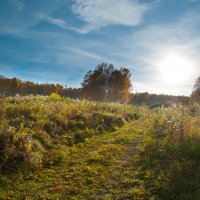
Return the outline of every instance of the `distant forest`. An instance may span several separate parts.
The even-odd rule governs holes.
[[[0,98],[4,97],[15,96],[20,95],[18,96],[31,95],[43,95],[45,96],[53,94],[51,93],[56,93],[60,95],[60,96],[67,97],[74,99],[82,99],[83,97],[82,92],[82,88],[66,88],[59,84],[40,84],[29,81],[23,81],[19,79],[15,78],[7,78],[3,76],[0,76]],[[184,96],[160,95],[154,94],[150,94],[146,92],[147,93],[130,93],[128,103],[139,105],[145,104],[149,106],[156,104],[170,104],[174,103],[177,104],[188,105],[191,98]]]
[[[21,96],[33,94],[31,95],[42,95],[46,96],[52,94],[52,93],[56,93],[60,95],[61,96],[69,97],[75,99],[80,98],[81,90],[80,88],[66,88],[59,84],[50,84],[44,83],[46,84],[40,84],[29,81],[23,81],[19,79],[15,78],[10,78],[10,79],[3,76],[0,76],[0,97],[14,96],[19,95]]]
[[[149,106],[156,106],[156,104],[162,104],[166,106],[171,106],[173,104],[179,105],[183,105],[185,106],[189,105],[190,101],[190,97],[186,96],[178,96],[158,94],[150,94],[146,92],[144,93],[139,93],[131,94],[130,97],[129,103],[137,105],[140,105],[145,104]]]

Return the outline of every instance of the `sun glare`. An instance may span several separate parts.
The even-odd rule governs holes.
[[[171,85],[178,85],[182,84],[188,80],[194,69],[194,64],[190,58],[186,56],[179,53],[173,52],[169,53],[166,53],[161,59],[158,63],[157,66],[159,73],[159,77],[160,81],[166,84]]]

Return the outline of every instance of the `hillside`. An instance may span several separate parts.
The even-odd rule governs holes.
[[[199,199],[200,177],[199,161],[200,155],[200,108],[197,104],[189,108],[178,108],[154,109],[150,110],[146,107],[136,107],[128,105],[70,100],[54,94],[48,97],[36,96],[6,98],[0,100],[0,168],[1,172],[0,179],[0,199],[108,199],[162,199],[166,200],[173,199]]]

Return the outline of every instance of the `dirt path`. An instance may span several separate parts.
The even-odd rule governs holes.
[[[124,199],[132,199],[133,190],[140,187],[140,180],[137,179],[137,170],[135,164],[134,156],[137,151],[138,146],[141,144],[144,136],[144,126],[145,122],[141,120],[128,124],[114,133],[88,139],[84,144],[80,144],[70,150],[70,156],[67,169],[61,169],[56,171],[62,179],[62,183],[69,185],[76,190],[68,194],[68,198],[71,199]],[[63,193],[62,199],[67,195]]]

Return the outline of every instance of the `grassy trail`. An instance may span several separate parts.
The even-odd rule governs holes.
[[[140,119],[140,120],[126,124],[124,127],[119,129],[115,132],[104,135],[91,137],[84,142],[69,148],[68,150],[69,156],[67,161],[61,166],[43,170],[36,174],[28,174],[20,180],[19,175],[17,180],[13,177],[8,177],[6,190],[11,189],[6,192],[7,196],[6,199],[81,199],[79,200],[88,199],[102,200],[111,199],[121,199],[125,200],[132,199],[139,199],[140,194],[143,190],[142,183],[138,178],[138,167],[134,165],[134,156],[144,137],[144,132],[147,127],[144,125],[146,120]]]

